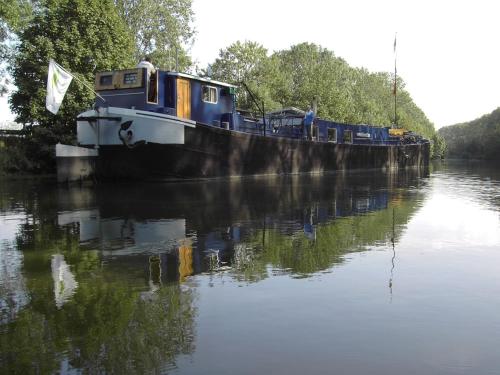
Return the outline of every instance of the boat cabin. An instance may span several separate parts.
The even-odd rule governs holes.
[[[128,69],[97,73],[95,80],[95,89],[104,100],[98,98],[96,105],[102,107],[115,107],[157,113],[182,118],[198,123],[230,130],[267,136],[304,139],[304,132],[302,122],[305,112],[297,108],[291,107],[268,113],[264,116],[252,116],[242,111],[237,113],[235,100],[236,86],[221,82],[184,73],[157,70],[149,76],[146,68]],[[360,124],[345,124],[319,118],[315,118],[312,130],[313,141],[341,144],[362,144],[383,145],[422,141],[421,137],[414,135],[408,137],[403,129],[393,129]]]
[[[147,69],[143,68],[129,69],[97,73],[95,80],[95,89],[105,100],[98,99],[97,105],[140,110],[160,113],[187,119],[209,125],[215,125],[228,128],[232,128],[234,108],[235,92],[236,86],[209,79],[198,77],[183,73],[157,70],[148,77]]]

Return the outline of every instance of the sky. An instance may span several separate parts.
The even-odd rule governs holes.
[[[436,128],[462,122],[470,121],[490,112],[500,106],[500,23],[497,18],[500,13],[500,1],[472,0],[466,1],[418,0],[333,0],[329,1],[313,0],[303,1],[251,0],[193,0],[194,22],[196,37],[190,53],[201,68],[215,60],[220,50],[239,40],[255,41],[267,48],[270,53],[304,42],[316,43],[332,51],[352,66],[365,68],[372,72],[381,71],[392,72],[394,68],[393,42],[397,32],[397,74],[406,82],[406,89]],[[6,98],[0,98],[0,121],[8,118]]]
[[[467,1],[416,0],[361,0],[323,1],[319,0],[295,1],[255,0],[251,1],[231,0],[193,0],[193,8],[195,15],[196,41],[192,48],[192,55],[203,66],[215,60],[221,48],[225,48],[237,40],[247,40],[259,42],[271,52],[288,48],[292,45],[304,42],[313,42],[332,51],[352,66],[365,68],[372,72],[381,71],[392,72],[394,68],[393,38],[397,32],[397,71],[406,83],[406,89],[436,128],[462,122],[471,121],[500,107],[500,1],[471,0]]]

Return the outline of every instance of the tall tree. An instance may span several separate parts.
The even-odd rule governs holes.
[[[273,105],[269,99],[269,92],[266,85],[267,80],[268,63],[267,50],[261,45],[255,42],[249,41],[242,42],[238,41],[226,48],[220,50],[219,56],[214,63],[210,65],[210,72],[204,72],[205,75],[210,75],[211,78],[239,85],[243,83],[247,85],[251,91],[255,93],[261,101],[264,101],[266,107]],[[253,107],[252,99],[242,86],[237,94],[238,107],[248,109]]]
[[[340,121],[347,121],[351,106],[352,73],[347,63],[342,59],[335,57],[333,52],[311,43],[303,43],[293,46],[289,49],[276,52],[273,57],[282,81],[274,87],[275,96],[280,96],[287,99],[289,105],[304,109],[314,101],[318,100],[318,115],[326,118],[330,118]]]
[[[445,140],[447,149],[446,154],[449,158],[472,159],[500,160],[500,107],[491,113],[469,122],[449,126],[439,129],[439,135]]]
[[[15,43],[15,34],[21,31],[26,25],[32,14],[32,3],[28,0],[0,0],[0,95],[5,94],[7,91],[9,83],[8,75],[6,71],[5,66],[10,63],[12,58],[13,46]]]
[[[114,0],[119,14],[127,23],[135,40],[135,59],[139,60],[145,55],[151,55],[154,64],[165,69],[174,69],[177,60],[179,70],[187,70],[192,63],[186,51],[190,48],[194,37],[192,0]]]
[[[219,56],[211,66],[211,74],[212,78],[223,80],[234,83],[244,82],[256,79],[260,73],[259,69],[267,58],[267,50],[261,45],[255,42],[249,41],[242,42],[238,41],[226,48],[219,51]]]
[[[236,83],[244,81],[259,94],[266,104],[266,109],[292,106],[304,109],[314,101],[318,103],[318,116],[336,121],[357,124],[365,123],[382,126],[390,126],[394,120],[393,78],[388,72],[371,73],[366,70],[350,67],[345,60],[336,56],[333,52],[312,43],[302,43],[274,53],[268,58],[265,47],[253,42],[237,42],[219,52],[219,56],[212,65],[212,77],[218,79]],[[399,76],[397,81],[398,97],[398,106],[397,111],[398,123],[407,129],[415,131],[436,143],[436,150],[443,150],[441,139],[435,137],[435,128],[423,112],[414,102],[406,90],[404,81]],[[239,94],[239,106],[245,108],[250,104],[246,97]]]
[[[95,72],[132,66],[133,41],[122,19],[118,16],[112,0],[44,0],[39,3],[34,11],[34,16],[28,25],[19,35],[19,41],[10,71],[17,89],[10,98],[11,110],[17,115],[16,121],[25,125],[40,125],[33,128],[29,138],[30,145],[27,151],[27,157],[35,162],[31,170],[49,170],[54,166],[53,144],[59,142],[72,142],[75,130],[75,115],[92,105],[94,98],[94,93],[80,82],[86,82],[88,86],[93,87]],[[48,66],[50,57],[56,61],[71,72],[77,77],[71,84],[58,114],[54,115],[46,110],[45,103]]]
[[[130,66],[133,46],[132,41],[123,22],[118,16],[111,0],[45,0],[38,9],[32,21],[19,36],[20,43],[17,49],[14,64],[11,70],[17,90],[11,97],[11,104],[13,111],[17,116],[17,121],[26,124],[37,124],[48,127],[61,128],[66,132],[72,133],[74,129],[74,118],[77,113],[91,105],[95,94],[79,82],[86,82],[89,86],[93,86],[95,71],[107,70]],[[59,113],[54,116],[45,109],[46,86],[49,58],[52,58],[75,75],[79,79],[72,82]]]

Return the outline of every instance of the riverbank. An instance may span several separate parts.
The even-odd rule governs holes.
[[[0,137],[0,175],[7,175],[11,176],[18,175],[32,176],[51,175],[56,173],[55,149],[55,145],[61,138],[49,129],[40,127],[37,127],[32,130],[16,136],[4,136]],[[62,138],[71,143],[72,136]]]

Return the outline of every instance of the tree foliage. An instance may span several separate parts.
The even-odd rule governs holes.
[[[54,170],[53,144],[59,142],[70,143],[74,141],[75,115],[90,107],[94,100],[94,94],[82,82],[93,88],[95,72],[133,67],[144,54],[151,54],[155,65],[165,68],[174,69],[177,51],[180,70],[186,70],[192,64],[187,50],[193,39],[194,31],[192,26],[193,14],[190,0],[133,0],[0,0],[0,94],[6,92],[8,75],[3,69],[7,65],[17,91],[12,94],[10,101],[12,111],[16,116],[16,121],[26,126],[26,139],[15,147],[18,155],[24,155],[15,164],[8,167],[8,171],[40,172]],[[54,115],[45,110],[46,85],[48,64],[51,57],[76,77],[71,84],[58,114]]]
[[[91,105],[94,97],[93,92],[79,82],[86,82],[89,86],[93,86],[95,71],[100,71],[131,66],[132,44],[123,22],[118,16],[110,0],[99,1],[69,0],[47,0],[37,11],[32,22],[20,34],[20,44],[17,49],[12,74],[18,90],[12,95],[11,102],[18,121],[24,124],[39,124],[45,126],[60,126],[73,129],[75,114]],[[73,81],[67,93],[59,114],[55,116],[45,110],[46,84],[48,65],[50,57],[75,75],[79,79]]]
[[[145,55],[151,55],[154,64],[165,69],[171,69],[175,68],[176,53],[178,58],[179,70],[186,70],[192,63],[187,51],[193,41],[194,33],[193,22],[192,0],[115,0],[116,7],[121,18],[125,20],[135,40],[135,59],[138,60]]]
[[[65,353],[64,357],[75,372],[97,374],[142,374],[161,373],[165,365],[173,363],[178,355],[194,352],[195,319],[194,292],[175,283],[161,285],[154,294],[149,291],[142,269],[135,273],[123,268],[120,264],[103,266],[102,252],[90,244],[84,246],[79,243],[79,227],[76,223],[63,226],[57,226],[58,190],[45,183],[18,183],[0,184],[0,197],[9,196],[11,200],[0,200],[0,211],[4,212],[14,201],[22,205],[26,215],[16,234],[16,249],[23,254],[21,279],[27,296],[26,305],[2,305],[0,316],[2,327],[0,338],[0,366],[2,374],[52,374],[61,372],[61,353]],[[54,302],[54,281],[51,269],[51,260],[54,254],[63,255],[78,283],[75,293],[60,309]],[[8,295],[0,293],[0,302]]]
[[[220,50],[218,58],[210,66],[209,70],[202,73],[204,75],[209,75],[211,78],[231,83],[240,86],[242,82],[248,85],[251,91],[258,91],[260,97],[269,99],[269,95],[266,95],[264,89],[267,78],[266,69],[264,65],[268,63],[267,54],[267,50],[261,45],[255,42],[248,41],[242,42],[238,41],[226,48]],[[248,108],[252,106],[252,101],[245,89],[241,86],[237,94],[238,104],[244,108]]]
[[[91,106],[94,99],[94,93],[82,84],[93,87],[95,72],[128,67],[133,63],[133,42],[123,21],[118,16],[111,0],[49,0],[41,2],[35,9],[32,21],[19,33],[19,43],[16,48],[14,60],[10,70],[17,90],[10,98],[11,108],[17,116],[16,121],[26,125],[41,125],[31,129],[30,139],[40,144],[38,159],[42,162],[49,161],[49,165],[40,165],[40,169],[50,169],[53,162],[53,151],[51,146],[59,141],[72,143],[75,130],[75,115]],[[50,57],[71,72],[76,77],[71,84],[58,114],[54,115],[45,109],[47,72]]]
[[[267,50],[261,45],[255,42],[247,41],[243,42],[237,41],[225,49],[220,49],[219,56],[211,66],[212,72],[212,78],[219,79],[223,79],[229,82],[237,84],[239,82],[252,80],[256,78],[260,72],[263,63],[267,58]]]
[[[446,155],[451,158],[472,159],[500,160],[500,107],[491,113],[469,122],[449,126],[439,129],[439,134],[445,141],[447,146]]]
[[[32,3],[28,0],[0,0],[0,95],[5,94],[7,91],[9,83],[8,75],[4,66],[10,62],[13,55],[14,35],[25,27],[32,14]]]
[[[335,220],[325,225],[316,225],[316,239],[312,241],[302,234],[297,233],[293,236],[286,236],[275,229],[269,229],[263,234],[260,230],[251,239],[255,248],[259,248],[259,241],[263,245],[259,257],[254,256],[255,261],[252,267],[259,270],[270,264],[275,268],[286,269],[296,277],[307,277],[317,272],[329,269],[333,265],[343,263],[345,253],[364,251],[374,243],[389,242],[392,236],[398,242],[406,225],[416,211],[415,202],[410,200],[401,202],[397,208],[397,217],[392,209],[396,206],[392,204],[388,208],[375,211],[367,215],[354,215]],[[266,278],[264,273],[260,278]],[[261,239],[265,239],[263,244]],[[259,268],[259,263],[263,263]]]
[[[364,69],[353,68],[344,60],[336,56],[333,52],[312,43],[302,43],[274,53],[268,56],[265,48],[256,43],[248,42],[237,42],[225,49],[220,51],[219,56],[212,65],[213,77],[222,80],[231,82],[244,81],[255,90],[257,94],[266,104],[266,109],[275,109],[292,106],[304,109],[314,101],[318,103],[318,116],[340,122],[359,124],[369,124],[388,126],[394,124],[393,75],[383,72],[371,73]],[[416,132],[431,140],[439,141],[433,125],[413,101],[410,95],[405,89],[404,80],[397,78],[397,125]],[[238,105],[241,109],[250,109],[252,105],[245,96],[240,95]],[[435,147],[436,151],[441,147]]]

